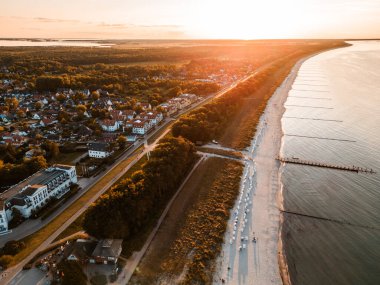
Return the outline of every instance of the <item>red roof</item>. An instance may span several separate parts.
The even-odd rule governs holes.
[[[115,120],[106,119],[102,121],[102,125],[107,126],[115,126],[116,122]]]

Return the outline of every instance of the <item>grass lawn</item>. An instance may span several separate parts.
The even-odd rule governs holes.
[[[117,180],[114,184],[118,184],[119,183],[123,180],[127,178],[131,177],[131,176],[135,171],[140,170],[147,160],[147,156],[145,154],[141,159],[136,162],[126,173]]]
[[[156,133],[150,137],[147,141],[149,145],[155,142],[156,139],[160,136],[169,128],[171,128],[171,127],[175,122],[176,121],[173,121],[169,122],[166,126],[161,129]]]
[[[84,204],[85,204],[105,186],[118,174],[132,162],[137,156],[139,152],[137,150],[132,156],[127,159],[123,161],[107,174],[62,213],[51,222],[47,225],[35,233],[22,239],[28,246],[18,254],[14,256],[11,266],[16,264],[20,262],[26,258],[30,254],[45,240],[50,236],[70,218],[76,213],[81,210]]]
[[[97,275],[93,276],[90,280],[90,283],[94,285],[106,285],[108,283],[107,278],[105,275]]]
[[[55,242],[66,237],[71,235],[75,233],[83,230],[82,224],[84,217],[85,214],[83,212],[79,217],[62,232],[59,235],[54,241]]]
[[[60,153],[58,157],[53,159],[50,161],[51,163],[62,164],[73,164],[73,161],[86,152],[83,151],[77,151],[79,152],[64,153]]]

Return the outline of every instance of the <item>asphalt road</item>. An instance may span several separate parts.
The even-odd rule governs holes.
[[[24,233],[19,233],[19,239],[33,233],[47,224],[60,214],[91,187],[95,184],[122,161],[128,158],[136,149],[145,144],[146,146],[136,159],[129,164],[124,170],[117,175],[95,195],[74,215],[50,236],[26,258],[21,262],[13,267],[6,270],[6,275],[0,278],[0,284],[18,284],[11,281],[15,278],[15,280],[22,278],[24,273],[20,272],[25,264],[37,254],[51,244],[54,240],[62,232],[73,222],[99,197],[106,191],[127,171],[142,157],[148,152],[153,150],[160,139],[170,131],[170,127],[157,138],[153,144],[147,145],[147,140],[157,132],[166,126],[172,119],[167,119],[161,127],[152,132],[142,141],[140,141],[117,160],[108,171],[94,178],[89,178],[87,182],[79,182],[79,183],[83,189],[76,195],[70,199],[54,214],[43,222],[32,224],[25,229]],[[240,79],[216,93],[208,96],[203,100],[180,112],[176,117],[177,118],[189,111],[205,104],[210,101],[223,95],[241,83],[247,80],[258,73],[260,69],[264,69],[268,64],[261,67],[254,72]],[[3,235],[1,242],[5,239]]]

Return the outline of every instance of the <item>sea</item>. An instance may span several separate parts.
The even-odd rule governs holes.
[[[286,110],[282,119],[283,138],[280,155],[284,157],[342,166],[356,166],[374,170],[375,174],[348,171],[285,163],[281,168],[284,202],[284,221],[282,229],[282,235],[291,284],[298,285],[380,285],[380,41],[350,41],[351,46],[324,52],[305,61],[302,65],[285,104]]]
[[[13,39],[15,40],[0,39],[0,47],[90,47],[107,48],[112,46],[115,44],[103,43],[94,41],[86,40],[73,40],[69,39],[51,40],[29,40],[27,39],[23,40]]]

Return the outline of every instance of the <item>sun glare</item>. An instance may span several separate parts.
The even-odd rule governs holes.
[[[265,1],[248,0],[226,1],[217,1],[208,0],[201,3],[196,7],[197,11],[196,18],[192,18],[191,12],[186,25],[188,33],[206,38],[234,38],[238,39],[277,38],[289,37],[289,33],[293,33],[295,36],[299,36],[300,26],[297,24],[307,17],[301,13],[302,5],[298,0],[285,3],[276,2],[274,7],[273,0]],[[312,23],[310,16],[307,22]],[[293,8],[289,9],[291,3]]]

